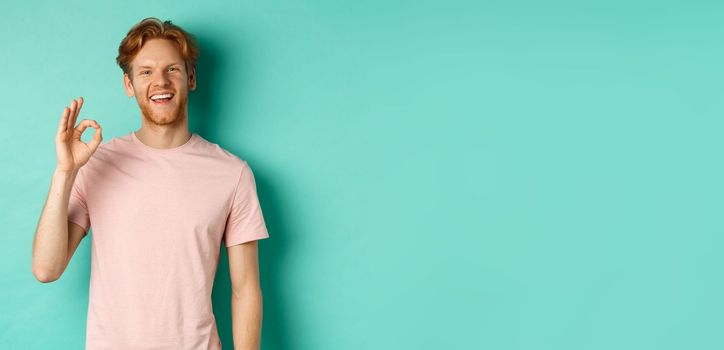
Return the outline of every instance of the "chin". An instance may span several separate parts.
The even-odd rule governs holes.
[[[172,125],[177,124],[183,121],[183,115],[181,106],[177,106],[169,111],[160,112],[155,110],[151,105],[144,104],[139,106],[141,110],[144,119],[149,122],[155,125]]]
[[[146,117],[146,119],[154,124],[159,125],[172,125],[182,121],[183,117],[179,110],[178,112],[174,111],[170,116],[158,115],[152,112],[151,115]]]

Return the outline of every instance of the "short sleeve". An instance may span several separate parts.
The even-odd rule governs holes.
[[[255,240],[263,239],[269,237],[256,189],[255,179],[252,171],[247,162],[242,160],[242,165],[238,181],[235,187],[235,191],[226,223],[224,238],[226,247],[228,247]]]
[[[90,227],[90,222],[88,209],[86,200],[82,167],[77,174],[70,193],[68,209],[68,221],[70,221],[84,228],[86,235]]]

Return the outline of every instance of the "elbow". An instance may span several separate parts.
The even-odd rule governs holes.
[[[46,269],[41,269],[34,267],[33,266],[32,272],[34,276],[39,282],[44,283],[48,283],[53,282],[59,279],[59,275],[50,271]]]

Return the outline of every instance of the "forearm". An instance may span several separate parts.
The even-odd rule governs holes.
[[[67,216],[70,192],[77,173],[60,171],[56,169],[53,174],[50,189],[36,229],[32,250],[32,271],[37,278],[43,281],[50,281],[56,279],[65,267],[68,251],[68,231]]]
[[[233,293],[232,298],[232,321],[234,348],[236,350],[256,350],[260,349],[260,341],[263,309],[262,294],[260,288],[249,288],[237,293]]]

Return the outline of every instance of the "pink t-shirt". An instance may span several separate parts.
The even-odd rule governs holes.
[[[247,162],[195,133],[185,144],[171,149],[157,149],[144,144],[132,132],[101,144],[86,165],[80,168],[71,192],[67,218],[87,230],[92,226],[91,271],[86,336],[86,349],[183,349],[216,350],[221,348],[211,301],[212,288],[218,264],[222,240],[226,247],[269,237],[257,195],[254,176]]]

